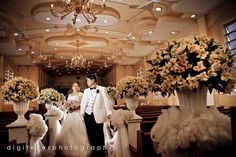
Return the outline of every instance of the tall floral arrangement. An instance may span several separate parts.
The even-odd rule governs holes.
[[[137,98],[140,96],[147,96],[148,92],[148,83],[143,79],[139,77],[131,76],[127,76],[125,77],[124,77],[117,82],[116,87],[117,97],[120,98],[128,97]]]
[[[66,98],[64,94],[62,93],[58,93],[60,94],[59,101],[64,102],[62,101],[66,100]]]
[[[110,97],[114,99],[116,99],[116,87],[109,86],[105,89],[107,89],[107,92]]]
[[[61,97],[59,92],[58,94],[58,91],[52,88],[47,88],[42,90],[41,89],[40,93],[37,98],[37,102],[40,104],[43,104],[51,102],[55,103],[61,100],[60,99]]]
[[[22,77],[14,77],[14,78],[5,83],[1,88],[1,92],[3,96],[6,101],[31,101],[35,99],[37,97],[38,93],[38,88],[32,81]]]
[[[151,88],[153,92],[160,91],[164,95],[169,95],[175,91],[173,90],[191,89],[195,90],[204,86],[208,87],[209,90],[215,89],[220,92],[229,93],[233,89],[235,82],[235,71],[233,71],[231,67],[232,67],[234,59],[233,55],[225,48],[219,43],[212,38],[208,38],[204,36],[202,37],[194,37],[189,40],[180,40],[168,42],[164,43],[160,49],[153,53],[152,59],[147,62],[151,65],[147,72],[147,79]]]

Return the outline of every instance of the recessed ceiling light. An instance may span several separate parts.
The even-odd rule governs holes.
[[[150,30],[149,29],[148,34],[152,34],[153,32],[154,31]]]
[[[161,12],[162,10],[162,8],[160,7],[156,7],[155,10],[157,12]]]
[[[48,29],[44,30],[47,32],[50,32],[50,30]]]
[[[176,33],[178,32],[173,31],[169,34],[174,35],[178,34]]]
[[[14,36],[18,36],[19,34],[18,33],[14,33]]]
[[[194,14],[189,17],[194,18],[197,16]]]
[[[76,22],[81,22],[81,19],[78,18],[77,17]]]
[[[52,20],[48,17],[44,18],[48,21]]]
[[[110,32],[107,31],[104,33],[108,34]]]
[[[133,35],[132,39],[136,39],[135,35],[134,37]]]
[[[32,51],[31,50],[31,54],[34,54],[36,52]]]
[[[109,21],[105,19],[104,22],[105,23],[107,23]]]
[[[21,48],[16,49],[19,51],[20,51],[23,49]]]

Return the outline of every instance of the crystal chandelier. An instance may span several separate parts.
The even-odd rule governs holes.
[[[77,42],[77,49],[76,53],[71,59],[71,67],[76,67],[74,68],[78,67],[76,68],[80,67],[84,67],[86,63],[86,59],[81,55],[77,52],[80,52],[78,50],[79,44],[79,40],[75,41]]]
[[[73,18],[72,20],[74,25],[76,22],[77,16],[81,13],[85,18],[89,24],[95,22],[97,18],[96,15],[102,12],[105,8],[106,7],[105,0],[101,0],[103,1],[103,6],[102,4],[100,8],[98,5],[94,4],[94,0],[56,0],[56,6],[58,6],[61,8],[57,11],[55,10],[53,4],[51,4],[51,8],[50,11],[54,17],[57,17],[63,19],[72,12],[74,12]]]

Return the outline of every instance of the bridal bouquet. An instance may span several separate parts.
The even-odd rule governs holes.
[[[129,76],[125,77],[124,77],[117,82],[116,87],[117,97],[120,98],[128,97],[137,98],[140,96],[147,96],[148,92],[148,83],[143,79],[139,77]]]
[[[231,68],[233,64],[234,59],[232,54],[225,48],[221,44],[217,42],[212,38],[202,37],[195,37],[190,40],[180,40],[168,42],[164,43],[160,49],[153,53],[152,59],[147,62],[151,65],[147,72],[147,79],[151,88],[153,92],[160,91],[164,95],[169,95],[175,92],[173,90],[190,89],[197,89],[203,86],[207,86],[210,92],[214,89],[220,92],[230,93],[234,86],[235,82],[235,73]]]
[[[65,108],[66,109],[70,111],[78,110],[80,108],[79,103],[80,102],[75,101],[68,100],[64,101],[64,104],[63,104]]]
[[[15,77],[4,84],[1,88],[1,92],[3,96],[6,101],[31,101],[35,99],[37,97],[38,93],[38,87],[30,80],[26,79],[22,77]]]
[[[37,97],[37,102],[40,104],[45,104],[51,102],[55,103],[59,101],[60,101],[60,94],[59,92],[52,88],[48,88],[41,90],[39,95]]]

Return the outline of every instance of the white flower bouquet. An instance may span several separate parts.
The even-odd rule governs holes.
[[[3,98],[7,101],[31,101],[35,99],[37,97],[38,93],[38,87],[30,80],[26,79],[22,77],[14,77],[14,78],[5,83],[1,88],[1,92],[3,96]]]
[[[59,101],[60,101],[61,97],[59,92],[52,88],[47,88],[42,90],[41,89],[40,93],[37,97],[37,102],[40,104],[45,104],[51,102],[55,103],[54,104]]]
[[[126,76],[119,80],[116,85],[116,90],[117,94],[116,94],[118,98],[130,97],[131,98],[138,98],[140,96],[147,96],[148,92],[148,83],[143,79],[139,77],[131,76]]]
[[[167,42],[162,45],[161,49],[153,53],[152,59],[147,62],[151,65],[147,72],[147,81],[148,81],[152,91],[156,92],[159,91],[164,95],[169,95],[175,92],[173,90],[191,89],[195,90],[204,86],[208,87],[210,93],[214,88],[219,92],[230,93],[234,86],[235,82],[235,71],[233,71],[232,67],[234,59],[233,55],[225,48],[221,44],[217,42],[212,38],[202,37],[195,37],[190,40],[182,40]]]

